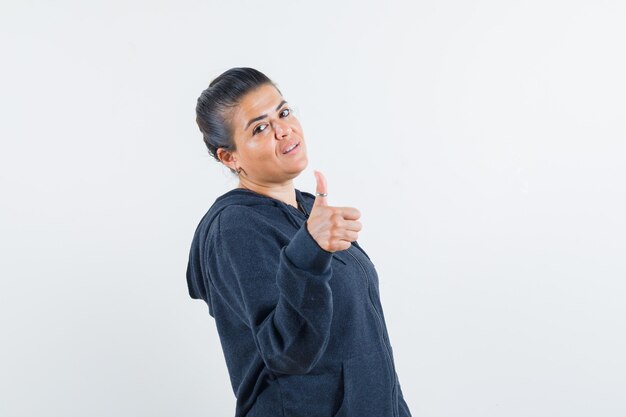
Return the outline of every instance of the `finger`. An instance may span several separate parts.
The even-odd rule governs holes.
[[[358,232],[362,230],[362,223],[356,220],[345,220],[344,225],[344,227],[346,230]]]
[[[314,174],[316,178],[316,193],[321,193],[326,194],[328,193],[326,180],[324,176],[320,171],[314,170]],[[316,195],[313,206],[319,205],[320,206],[328,206],[327,197]]]
[[[360,218],[361,214],[359,210],[353,207],[335,207],[336,210],[342,215],[344,219],[349,220],[356,220]]]
[[[341,239],[336,241],[333,245],[333,249],[334,248],[333,252],[346,250],[350,248],[351,244],[351,241]]]
[[[350,230],[344,230],[340,239],[344,241],[351,242],[355,242],[358,238],[358,232]]]

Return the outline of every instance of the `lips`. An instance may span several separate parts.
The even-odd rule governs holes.
[[[281,153],[284,154],[285,154],[287,150],[291,148],[295,145],[299,146],[300,142],[292,142],[288,144],[281,149]]]

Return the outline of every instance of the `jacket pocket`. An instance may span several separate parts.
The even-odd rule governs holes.
[[[343,399],[339,408],[333,417],[346,417],[350,416],[369,417],[393,416],[391,395],[393,387],[393,380],[390,375],[384,352],[374,351],[344,360],[342,364],[343,390]]]
[[[335,407],[336,410],[332,416],[333,417],[337,417],[346,416],[346,411],[345,390],[345,386],[344,365],[342,361],[340,372],[340,389],[338,393],[336,406]]]
[[[330,417],[334,415],[342,402],[344,389],[342,363],[338,361],[331,365],[327,365],[321,368],[314,368],[309,374],[295,375],[284,375],[279,378],[282,394],[283,411],[285,416],[307,417],[311,416],[320,417]],[[276,410],[275,413],[270,415],[277,415]]]
[[[332,417],[347,417],[348,415],[347,407],[345,401],[343,401],[340,406],[340,407],[337,411]]]

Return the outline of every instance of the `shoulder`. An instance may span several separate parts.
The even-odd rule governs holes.
[[[283,219],[284,213],[279,209],[266,205],[243,205],[233,204],[223,209],[218,215],[215,221],[214,235],[219,239],[238,238],[244,238],[253,239],[259,241],[283,241],[285,237],[284,227],[285,219]]]
[[[262,227],[264,223],[267,223],[267,219],[262,212],[262,211],[252,206],[233,204],[221,210],[216,219],[219,224],[219,229],[248,229]]]
[[[255,262],[266,257],[268,253],[273,254],[288,242],[288,238],[280,232],[275,220],[271,221],[263,212],[254,206],[231,205],[221,211],[216,217],[210,241],[211,249],[216,253],[226,254],[233,259],[238,259],[242,262]]]

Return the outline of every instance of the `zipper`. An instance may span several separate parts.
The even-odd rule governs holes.
[[[305,215],[308,219],[309,215],[309,214],[305,206],[298,201],[297,204],[301,207],[304,212]],[[299,209],[298,211],[301,213],[302,213]]]
[[[344,250],[352,256],[364,273],[369,297],[371,306],[375,313],[385,349],[386,355],[392,375],[391,376],[393,380],[392,395],[392,404],[394,416],[399,415],[399,410],[397,409],[396,392],[396,372],[388,345],[388,340],[385,334],[382,323],[383,323],[381,316],[373,300],[369,279],[369,275],[365,268],[355,255],[348,250]],[[309,215],[308,211],[304,205],[298,202],[299,206],[303,209],[305,218],[308,219]],[[297,211],[301,215],[303,215],[302,211],[290,205],[288,205]],[[365,252],[361,249],[363,253]]]
[[[353,257],[365,274],[367,285],[368,293],[370,301],[371,306],[375,313],[377,318],[377,322],[383,339],[383,345],[385,346],[386,356],[389,362],[392,373],[393,384],[392,393],[392,406],[394,411],[394,415],[397,414],[395,397],[396,387],[396,373],[395,369],[389,348],[387,344],[387,339],[383,327],[382,323],[382,319],[380,315],[372,297],[371,288],[368,277],[369,276],[365,268],[357,258],[356,256],[352,254],[349,250],[344,251],[348,253]]]

